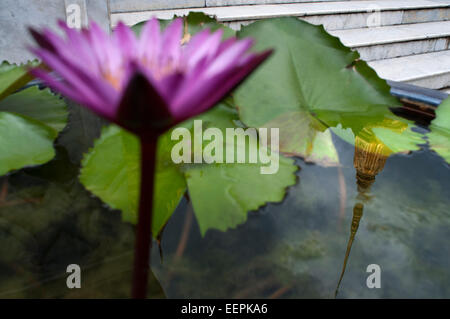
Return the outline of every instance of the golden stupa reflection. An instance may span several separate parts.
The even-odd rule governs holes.
[[[358,193],[358,199],[365,201],[369,200],[368,194],[372,185],[375,181],[375,177],[382,171],[389,155],[392,153],[387,146],[377,139],[370,129],[364,128],[358,136],[355,137],[354,167],[356,171],[356,181]]]
[[[388,128],[399,133],[403,132],[408,127],[405,123],[395,120],[386,117],[383,121],[375,126],[368,126],[362,129],[355,137],[354,144],[355,144],[354,159],[353,163],[356,171],[356,181],[358,194],[356,203],[353,208],[353,215],[350,230],[350,234],[345,255],[342,269],[335,292],[336,297],[342,280],[345,273],[346,268],[352,245],[354,241],[364,210],[364,204],[371,200],[370,190],[375,180],[376,176],[383,170],[387,159],[394,152],[375,135],[372,128],[377,127]]]

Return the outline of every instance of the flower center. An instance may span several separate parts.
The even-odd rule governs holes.
[[[116,73],[116,75],[109,71],[106,71],[102,73],[102,75],[106,81],[107,81],[117,90],[119,90],[121,81],[120,82],[121,77]]]

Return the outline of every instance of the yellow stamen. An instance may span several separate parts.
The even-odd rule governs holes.
[[[120,77],[114,75],[110,72],[105,72],[104,74],[103,72],[103,77],[116,89],[118,90],[120,87]]]

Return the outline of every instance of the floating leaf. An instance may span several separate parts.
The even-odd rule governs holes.
[[[55,154],[53,146],[53,141],[57,135],[54,130],[44,125],[40,122],[34,120],[20,115],[7,112],[0,112],[0,175],[3,175],[9,171],[22,168],[26,166],[43,164],[53,158]]]
[[[271,128],[280,128],[280,150],[287,155],[303,157],[306,162],[313,162],[325,166],[336,166],[339,162],[338,154],[332,141],[330,130],[306,113],[293,111],[282,114],[262,125],[262,127]]]
[[[402,120],[393,115],[389,107],[399,106],[398,101],[390,95],[388,85],[363,61],[359,60],[359,54],[344,46],[339,39],[328,34],[322,26],[315,26],[295,18],[282,18],[260,21],[244,27],[238,33],[238,37],[253,37],[256,42],[255,50],[274,49],[274,53],[244,84],[239,87],[234,96],[242,121],[247,125],[253,127],[280,127],[280,150],[286,154],[300,156],[307,160],[326,166],[336,164],[338,160],[328,128],[340,125],[344,129],[350,128],[355,136],[370,124],[383,122],[386,117]],[[416,145],[410,144],[411,148],[415,149]],[[382,134],[387,132],[377,131]]]
[[[250,210],[254,210],[270,201],[282,201],[286,188],[296,182],[295,172],[297,168],[292,160],[280,157],[278,173],[271,175],[260,175],[261,163],[251,164],[174,164],[171,157],[172,148],[178,141],[171,141],[172,130],[159,138],[158,143],[154,205],[153,233],[155,238],[172,214],[187,186],[202,233],[211,228],[225,230],[246,221],[246,213]],[[136,223],[139,187],[139,144],[136,137],[115,126],[110,126],[103,131],[102,135],[93,148],[83,161],[80,179],[86,188],[112,207],[122,210],[124,220]],[[236,111],[222,105],[198,117],[210,126],[222,129],[226,127],[234,128],[237,118]],[[192,131],[193,120],[182,125]]]
[[[100,198],[112,208],[121,210],[123,219],[129,222],[136,223],[138,206],[140,170],[140,148],[138,138],[132,134],[114,125],[104,128],[100,138],[95,143],[94,148],[83,158],[80,180],[86,188]],[[186,189],[185,182],[182,173],[174,166],[167,162],[170,157],[170,143],[167,143],[168,136],[163,136],[159,139],[157,153],[157,165],[155,179],[155,188],[153,230],[153,234],[158,234],[173,212]]]
[[[9,96],[0,102],[0,111],[6,111],[20,114],[34,119],[48,126],[58,132],[59,132],[66,126],[67,120],[67,111],[65,101],[51,93],[49,89],[40,90],[36,85],[31,87]]]
[[[189,14],[183,17],[185,24],[185,28],[184,32],[185,36],[188,35],[193,35],[200,31],[204,30],[206,28],[210,29],[213,32],[221,28],[224,31],[223,38],[227,38],[230,37],[235,36],[235,31],[228,27],[224,25],[219,23],[213,18],[201,12],[189,12]]]
[[[372,129],[372,130],[376,137],[394,153],[407,153],[415,150],[419,150],[420,148],[419,144],[424,144],[422,139],[423,135],[419,133],[412,130],[413,126],[411,125],[406,125],[401,132],[397,132],[393,130],[388,127],[376,127]]]
[[[34,77],[28,73],[26,66],[22,65],[11,64],[5,61],[0,64],[0,100],[13,93],[19,89],[31,80]],[[29,64],[29,66],[38,64],[34,62]]]
[[[422,139],[423,135],[413,130],[413,125],[407,120],[393,116],[386,116],[383,121],[373,123],[360,130],[357,136],[364,141],[378,144],[382,144],[387,156],[397,153],[408,153],[408,152],[420,149],[420,144],[424,144]],[[332,131],[338,136],[350,144],[355,144],[355,136],[350,128],[344,130],[340,124],[336,127],[332,128]]]
[[[58,97],[52,94],[48,89],[44,90],[40,90],[36,87],[31,87],[11,95],[0,101],[0,153],[0,176],[10,171],[27,166],[42,164],[50,160],[54,157],[53,142],[56,138],[58,134],[65,126],[67,119],[67,115],[65,103]]]
[[[436,117],[431,123],[429,127],[431,131],[427,135],[430,145],[431,149],[433,150],[441,156],[450,164],[450,98],[445,99],[436,110]]]
[[[229,228],[233,228],[246,221],[248,211],[256,210],[267,202],[278,202],[283,200],[286,188],[296,183],[295,173],[297,170],[294,161],[278,154],[270,154],[279,158],[279,164],[278,171],[274,174],[261,174],[262,163],[259,158],[257,163],[250,164],[247,157],[246,163],[221,163],[194,165],[196,164],[187,165],[185,172],[189,193],[202,235],[209,229],[214,228],[224,231]],[[238,118],[235,110],[222,106],[215,109],[199,117],[208,126],[220,129],[224,137],[226,128],[236,127],[235,122]],[[245,145],[237,143],[234,155],[237,156],[239,149],[248,155],[251,148],[257,149],[258,140],[250,137]],[[235,148],[234,144],[224,141],[224,156],[231,148]]]

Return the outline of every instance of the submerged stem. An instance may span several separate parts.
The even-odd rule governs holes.
[[[136,299],[144,299],[147,295],[148,275],[150,267],[150,255],[152,236],[153,198],[154,188],[154,179],[156,156],[157,135],[146,138],[141,138],[141,179],[138,220],[135,243],[135,251],[132,290],[132,297]]]

